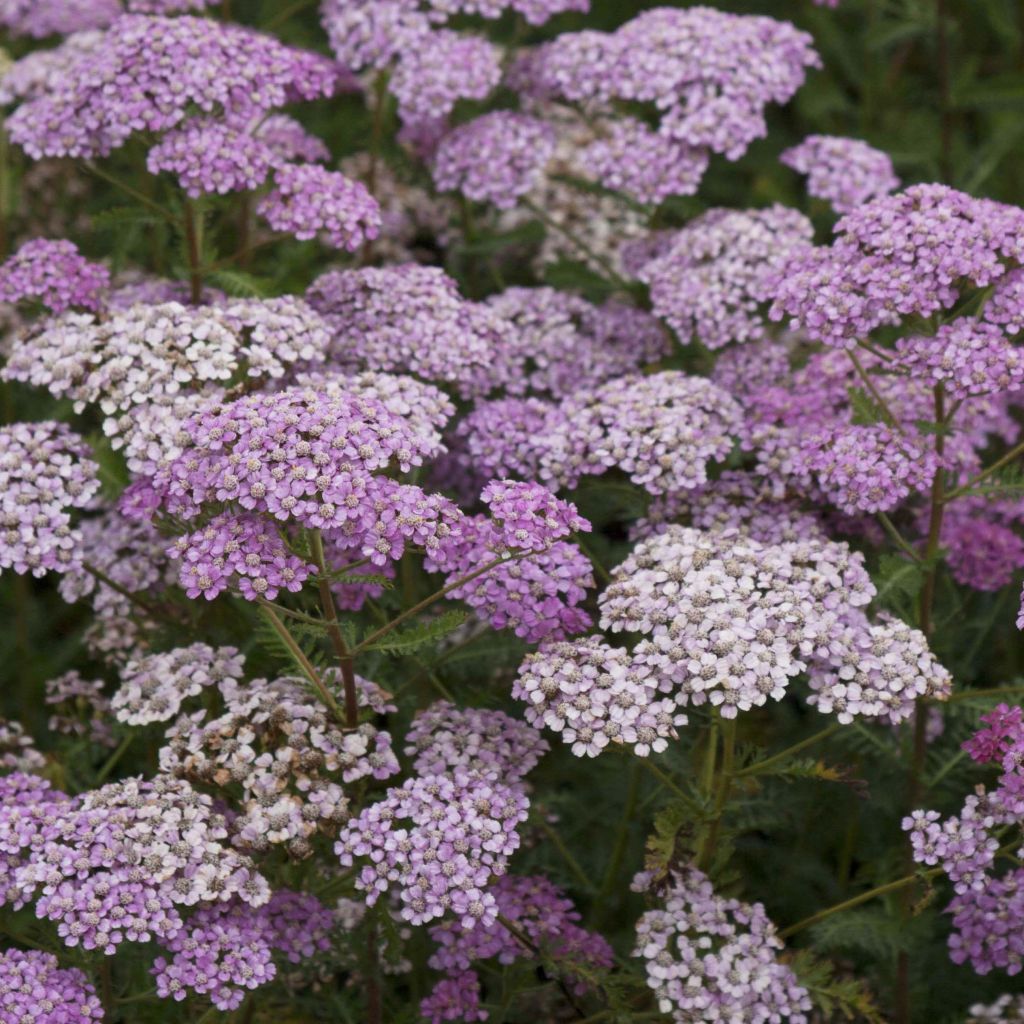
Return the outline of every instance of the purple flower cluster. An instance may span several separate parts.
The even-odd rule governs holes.
[[[318,833],[334,835],[349,815],[349,799],[337,779],[347,785],[369,778],[384,780],[399,771],[389,734],[366,722],[352,730],[342,731],[319,702],[310,700],[304,679],[251,680],[241,684],[228,677],[219,684],[225,713],[209,717],[202,711],[180,717],[167,733],[167,743],[160,752],[161,771],[222,793],[229,786],[242,794],[228,826],[235,846],[258,854],[283,844],[290,856],[301,861],[313,853],[312,841]],[[359,706],[382,710],[386,708],[379,690],[370,682],[356,678]],[[325,672],[324,684],[340,691],[339,671]]]
[[[269,899],[269,887],[246,856],[234,852],[223,842],[228,834],[223,817],[213,812],[211,800],[195,792],[187,783],[159,776],[147,783],[134,778],[109,784],[73,799],[38,782],[27,786],[23,776],[0,777],[5,800],[0,807],[0,830],[5,838],[6,859],[0,865],[0,898],[16,909],[32,902],[37,917],[57,923],[57,933],[66,945],[112,954],[121,943],[170,939],[182,929],[181,908],[237,898],[254,907]]]
[[[553,128],[540,119],[510,111],[496,111],[467,122],[444,136],[440,142],[433,163],[433,177],[436,187],[442,191],[458,191],[473,201],[491,203],[500,209],[511,209],[525,195],[535,189],[554,150],[555,138]]]
[[[499,526],[503,537],[509,549],[541,552],[546,550],[556,541],[579,531],[590,532],[591,524],[578,515],[575,505],[560,499],[542,485],[504,480],[494,480],[485,487],[480,500],[489,507],[492,518]]]
[[[207,687],[220,686],[227,681],[236,685],[243,677],[244,659],[234,647],[213,648],[203,642],[130,661],[121,669],[121,685],[111,701],[117,719],[132,726],[167,721],[177,716],[183,702],[199,694]]]
[[[503,921],[466,928],[461,921],[447,920],[430,928],[430,936],[438,948],[428,961],[431,967],[446,974],[421,1004],[421,1015],[433,1024],[454,1020],[472,1021],[487,1019],[480,1009],[479,976],[472,966],[477,961],[496,960],[503,965],[512,964],[530,954],[520,936],[524,936],[537,948],[563,966],[577,995],[583,995],[589,987],[579,979],[572,979],[572,964],[601,969],[611,968],[614,952],[603,937],[580,926],[580,914],[560,890],[545,877],[508,875],[497,879],[491,890]],[[510,931],[505,922],[515,927],[519,936]]]
[[[256,189],[263,183],[278,160],[277,155],[266,139],[227,123],[211,119],[193,119],[167,132],[149,152],[146,166],[151,174],[172,173],[184,191],[195,199],[206,194],[223,194]]]
[[[909,833],[915,862],[931,866],[940,864],[956,892],[947,910],[953,917],[954,931],[949,940],[950,958],[957,963],[968,962],[981,975],[999,968],[1016,975],[1024,966],[1024,937],[1017,925],[1024,910],[1024,869],[1015,866],[1000,877],[994,873],[1001,835],[1011,828],[1019,838],[1024,819],[1024,727],[1021,708],[1001,704],[980,719],[985,726],[962,746],[975,761],[997,763],[1002,771],[993,790],[980,787],[966,799],[960,813],[943,820],[937,811],[916,810],[902,822]]]
[[[865,203],[895,191],[900,185],[889,156],[860,140],[833,136],[813,135],[781,154],[781,162],[808,177],[807,191],[812,197],[827,200],[839,214],[849,213]]]
[[[237,588],[238,593],[247,600],[273,600],[281,590],[297,592],[317,567],[291,552],[278,531],[261,516],[225,513],[214,517],[200,529],[177,538],[167,552],[173,560],[180,562],[179,582],[189,598],[212,600],[230,587]]]
[[[439,268],[412,265],[329,272],[315,281],[306,295],[311,305],[323,316],[334,333],[330,356],[343,367],[410,373],[441,384],[449,384],[466,397],[491,390],[507,377],[508,325],[487,306],[465,300],[459,295],[456,283]]]
[[[90,458],[83,440],[60,421],[45,421],[34,423],[20,423],[0,428],[0,568],[41,576],[50,571],[63,572],[75,565],[81,556],[77,532],[72,528],[69,509],[86,507],[99,489],[98,466]]]
[[[929,488],[940,462],[928,439],[909,436],[884,425],[848,425],[840,424],[826,429],[802,442],[795,469],[797,473],[804,472],[814,475],[829,501],[848,514],[891,510],[909,495]]]
[[[841,219],[836,227],[838,238],[829,246],[797,250],[779,271],[771,314],[776,320],[786,317],[813,339],[848,348],[882,325],[899,325],[902,318],[915,314],[926,317],[955,305],[964,287],[985,287],[998,282],[1024,255],[1024,210],[969,196],[942,185],[926,184],[868,202]]]
[[[545,726],[559,733],[575,755],[595,757],[611,743],[629,745],[639,757],[666,750],[669,739],[679,738],[675,727],[687,724],[687,717],[679,709],[686,702],[681,693],[671,694],[671,681],[633,660],[625,649],[610,647],[595,636],[578,640],[547,644],[538,651],[526,656],[511,694],[526,704],[525,719],[538,728]]]
[[[206,995],[219,1010],[230,1012],[241,1004],[247,990],[253,990],[275,978],[278,970],[272,956],[277,953],[293,964],[330,948],[335,921],[333,913],[311,895],[287,890],[277,890],[266,904],[255,910],[240,900],[199,908],[181,931],[163,945],[172,958],[158,957],[153,966],[158,996],[181,1001],[191,993]]]
[[[57,958],[49,953],[32,950],[7,949],[0,952],[0,1001],[3,1005],[3,1019],[14,1024],[79,1024],[84,1021],[101,1021],[104,1017],[103,1008],[94,988],[83,972],[75,968],[60,968]]]
[[[234,24],[189,16],[173,18],[128,14],[117,19],[85,53],[59,66],[45,88],[20,106],[7,121],[11,138],[36,160],[46,156],[100,157],[123,145],[136,131],[159,133],[175,127],[196,110],[209,114],[216,110],[236,118],[255,116],[297,99],[311,99],[332,94],[338,74],[335,64],[323,57],[289,48],[274,38]]]
[[[105,267],[85,259],[72,242],[63,240],[34,239],[21,246],[16,253],[0,265],[0,302],[14,303],[24,301],[37,301],[57,314],[73,307],[91,310],[99,308],[103,301],[103,294],[110,284],[110,275]]]
[[[940,326],[933,336],[914,336],[898,340],[895,346],[898,364],[914,377],[927,380],[933,385],[941,384],[952,400],[962,401],[974,396],[1018,391],[1024,384],[1024,357],[998,326],[970,317],[961,317],[951,323]]]
[[[314,164],[284,164],[274,171],[274,187],[258,204],[258,211],[274,229],[307,241],[321,235],[330,246],[352,252],[379,234],[381,223],[379,206],[362,183]]]
[[[713,209],[695,219],[659,247],[664,250],[638,269],[637,276],[649,286],[654,312],[668,323],[685,345],[694,338],[707,347],[715,350],[731,342],[758,340],[765,337],[766,326],[761,307],[772,297],[772,285],[776,274],[789,255],[805,248],[812,238],[812,224],[797,211],[776,205],[763,210],[743,211]]]
[[[644,960],[647,979],[658,1000],[659,1009],[680,1024],[691,1020],[742,1021],[746,1024],[770,1024],[782,1020],[797,1024],[807,1024],[812,1005],[808,991],[799,983],[791,968],[778,959],[784,946],[762,906],[716,895],[709,879],[695,867],[687,866],[670,877],[659,908],[645,912],[638,922],[634,955]],[[642,890],[650,887],[650,878],[640,875],[633,886]]]
[[[104,692],[104,683],[100,680],[85,680],[75,669],[45,682],[45,703],[53,709],[47,726],[51,731],[67,735],[81,737],[100,747],[112,747],[116,745],[110,721],[111,702]]]
[[[452,774],[416,776],[400,786],[390,789],[382,800],[367,805],[342,831],[335,849],[343,866],[357,866],[356,887],[365,893],[366,904],[373,906],[384,892],[395,889],[401,902],[401,916],[414,924],[424,924],[452,911],[466,927],[494,924],[499,910],[490,885],[492,878],[505,874],[509,857],[519,847],[518,825],[526,820],[529,803],[517,778],[516,766],[511,765],[500,782],[458,768]]]
[[[548,744],[537,730],[499,711],[473,708],[461,709],[444,700],[431,705],[415,718],[405,737],[405,754],[413,759],[412,768],[418,775],[439,775],[460,770],[496,779],[504,777],[510,772],[527,775],[548,750]]]

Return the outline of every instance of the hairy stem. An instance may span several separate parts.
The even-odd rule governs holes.
[[[735,772],[733,777],[736,779],[756,775],[787,760],[806,749],[826,739],[837,732],[841,727],[840,723],[835,723],[764,760],[757,762]]]
[[[732,786],[735,753],[736,719],[723,719],[721,723],[722,745],[721,769],[715,781],[714,801],[711,824],[702,846],[697,865],[704,870],[711,866],[721,829],[721,824]]]
[[[311,544],[313,557],[318,569],[317,580],[322,613],[326,624],[327,633],[338,660],[343,682],[345,706],[345,720],[348,727],[353,729],[357,727],[359,719],[358,700],[354,669],[354,659],[346,643],[340,626],[335,603],[328,576],[328,572],[321,532],[314,529],[311,533]]]
[[[977,486],[990,476],[1003,468],[1024,454],[1024,442],[1021,442],[965,484],[949,491],[944,495],[943,504],[947,504],[968,492]]]
[[[260,608],[277,634],[305,673],[338,724],[345,724],[346,720],[333,695],[300,646],[272,607],[264,601],[259,601]]]

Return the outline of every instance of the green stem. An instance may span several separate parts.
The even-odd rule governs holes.
[[[877,897],[902,890],[912,885],[922,878],[928,880],[940,876],[944,870],[941,866],[921,873],[911,874],[897,880],[864,892],[818,912],[780,931],[779,937],[785,939],[820,922],[835,914],[860,905]]]
[[[679,797],[688,803],[692,803],[690,796],[680,787],[648,757],[640,758],[639,763],[657,779],[660,783]]]
[[[258,604],[275,631],[302,669],[318,692],[322,700],[339,724],[345,724],[346,720],[334,697],[300,646],[271,606],[261,600]]]
[[[886,513],[882,512],[875,513],[879,521],[885,531],[901,551],[917,563],[921,562],[920,556],[910,544],[905,539],[893,523]]]
[[[785,761],[806,749],[826,739],[840,730],[841,724],[835,723],[764,760],[755,763],[735,772],[733,778],[738,779],[759,774],[771,767]]]
[[[294,15],[309,7],[314,6],[319,0],[296,0],[296,2],[285,8],[266,21],[261,27],[261,31],[266,32],[271,32]]]
[[[626,800],[617,831],[615,843],[595,902],[595,912],[593,921],[596,928],[609,904],[609,900],[617,885],[628,846],[631,822],[635,812],[639,790],[639,766],[634,758],[631,768]]]
[[[698,863],[705,871],[712,863],[721,828],[721,824],[728,801],[734,776],[736,725],[736,719],[723,719],[721,723],[722,743],[722,756],[721,769],[716,780],[712,821],[706,838],[702,845]]]
[[[882,412],[885,419],[892,428],[902,434],[902,427],[874,382],[864,367],[856,353],[852,350],[846,350],[859,376],[872,397]]]
[[[202,234],[203,230],[202,215],[192,200],[186,196],[183,203],[184,211],[184,226],[189,267],[190,301],[194,307],[202,303]]]
[[[1024,686],[1008,686],[1002,687],[977,689],[960,691],[937,703],[944,704],[975,698],[984,698],[1002,696],[1011,696],[1024,695]]]
[[[942,503],[947,504],[971,490],[990,476],[1024,454],[1024,442],[1021,442],[994,463],[982,471],[975,477],[967,483],[946,493]]]
[[[630,285],[614,268],[610,262],[567,228],[551,217],[544,209],[528,199],[524,199],[520,202],[548,227],[555,230],[568,240],[585,255],[602,269],[610,281],[620,288],[629,291]]]
[[[373,633],[354,648],[352,652],[353,656],[360,654],[400,625],[456,590],[500,565],[522,560],[535,554],[540,554],[544,552],[525,551],[514,554],[502,556],[488,563],[476,570],[454,581],[405,611]]]
[[[129,195],[171,224],[177,225],[178,221],[175,216],[138,190],[114,177],[91,162],[85,162],[83,166],[92,173],[103,180]]]
[[[135,733],[131,732],[124,737],[118,746],[99,770],[96,777],[96,781],[97,785],[101,784],[107,779],[128,749],[134,739]]]
[[[139,595],[130,591],[122,585],[118,583],[97,567],[88,562],[83,562],[82,567],[100,583],[108,587],[138,607],[149,616],[157,619],[161,617],[159,611],[144,598]]]
[[[546,821],[540,820],[540,826],[542,830],[555,847],[583,890],[591,893],[594,889],[594,885],[566,845],[556,829],[552,828]]]
[[[312,530],[311,535],[311,545],[313,557],[318,569],[317,578],[321,607],[328,635],[338,660],[343,682],[345,703],[345,719],[347,727],[354,730],[359,724],[358,694],[356,686],[353,657],[346,643],[339,623],[336,606],[328,577],[328,569],[320,530]]]

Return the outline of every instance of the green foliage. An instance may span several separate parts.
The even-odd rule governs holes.
[[[801,983],[808,989],[815,1004],[830,1022],[846,1021],[856,1024],[890,1024],[879,1009],[873,996],[862,982],[854,978],[842,976],[833,965],[803,949],[792,958],[791,965]]]
[[[395,629],[370,645],[367,651],[381,651],[395,655],[408,655],[416,653],[426,647],[436,646],[439,641],[462,625],[469,618],[469,613],[462,609],[450,609],[434,618],[408,627]]]

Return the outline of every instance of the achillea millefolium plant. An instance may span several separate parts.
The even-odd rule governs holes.
[[[713,7],[612,0],[0,0],[0,304],[0,1024],[345,1022],[939,1024],[1024,1021],[1024,737],[1021,586],[1024,569],[1024,177],[1020,166],[1024,10],[1016,0],[736,0]]]

